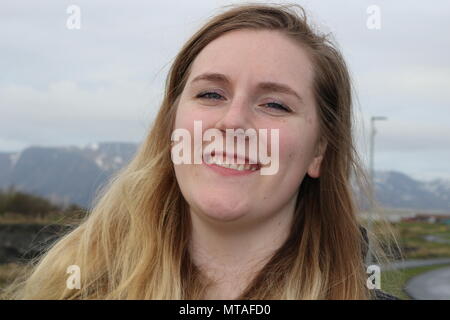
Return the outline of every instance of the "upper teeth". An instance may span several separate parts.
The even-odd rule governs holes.
[[[213,163],[219,166],[233,169],[241,171],[246,170],[256,171],[256,167],[251,165],[252,164],[230,164],[222,163],[222,160],[218,158],[212,157],[209,161],[209,163]]]

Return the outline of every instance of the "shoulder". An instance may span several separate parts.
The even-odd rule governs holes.
[[[381,290],[377,289],[375,289],[373,293],[373,300],[401,300],[401,299],[395,296],[389,294]]]

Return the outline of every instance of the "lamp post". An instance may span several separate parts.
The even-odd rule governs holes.
[[[380,121],[387,120],[387,117],[381,116],[372,116],[371,119],[370,147],[370,181],[371,189],[370,187],[371,192],[369,201],[370,201],[368,220],[367,226],[368,230],[368,235],[372,230],[372,220],[374,213],[374,205],[375,189],[374,166],[374,156],[375,134],[376,134],[375,121]],[[368,253],[366,257],[366,264],[367,266],[372,263],[371,244],[369,239],[368,248]]]

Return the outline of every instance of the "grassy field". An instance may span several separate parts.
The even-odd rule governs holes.
[[[86,213],[81,211],[79,212],[67,212],[69,213],[56,212],[44,215],[38,215],[28,216],[23,214],[11,213],[6,213],[0,214],[0,224],[40,224],[44,225],[55,224],[68,224],[79,223]]]
[[[397,231],[399,238],[399,243],[402,249],[405,259],[426,259],[446,257],[450,257],[450,244],[432,242],[425,240],[424,236],[433,235],[441,237],[443,239],[450,239],[450,225],[440,224],[438,223],[434,224],[421,222],[400,222],[392,225]]]
[[[437,258],[450,258],[450,244],[431,242],[424,239],[428,235],[438,236],[442,239],[450,239],[450,225],[438,223],[416,222],[399,222],[397,223],[392,223],[387,227],[391,227],[400,248],[403,259],[406,260],[416,259],[423,260]],[[383,290],[402,299],[410,299],[403,290],[407,281],[415,276],[425,272],[444,267],[447,265],[435,265],[433,266],[425,266],[400,270],[384,271],[381,275],[381,286]],[[380,235],[382,240],[385,232],[386,225],[374,223],[374,233]]]

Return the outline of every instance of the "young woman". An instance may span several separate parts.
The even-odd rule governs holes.
[[[14,298],[75,299],[365,299],[374,297],[374,292],[368,289],[364,258],[365,243],[351,190],[350,175],[359,169],[352,134],[352,98],[349,74],[341,54],[327,37],[313,31],[300,6],[258,5],[235,6],[214,17],[188,40],[175,59],[168,76],[164,100],[148,136],[131,162],[106,186],[88,217],[75,229],[58,241],[37,263],[30,274],[14,292]],[[191,137],[210,130],[225,137],[228,129],[279,132],[274,140],[261,138],[272,155],[277,149],[275,172],[262,175],[263,164],[258,157],[253,164],[233,149],[215,150],[205,162],[205,152],[199,163],[173,163],[174,131],[189,133]],[[79,266],[81,285],[79,289],[67,288],[67,268],[73,265]],[[241,167],[224,164],[225,156],[246,161]],[[191,139],[188,146],[204,149],[212,141],[204,138],[197,147]],[[196,132],[195,124],[201,124],[201,130]]]

